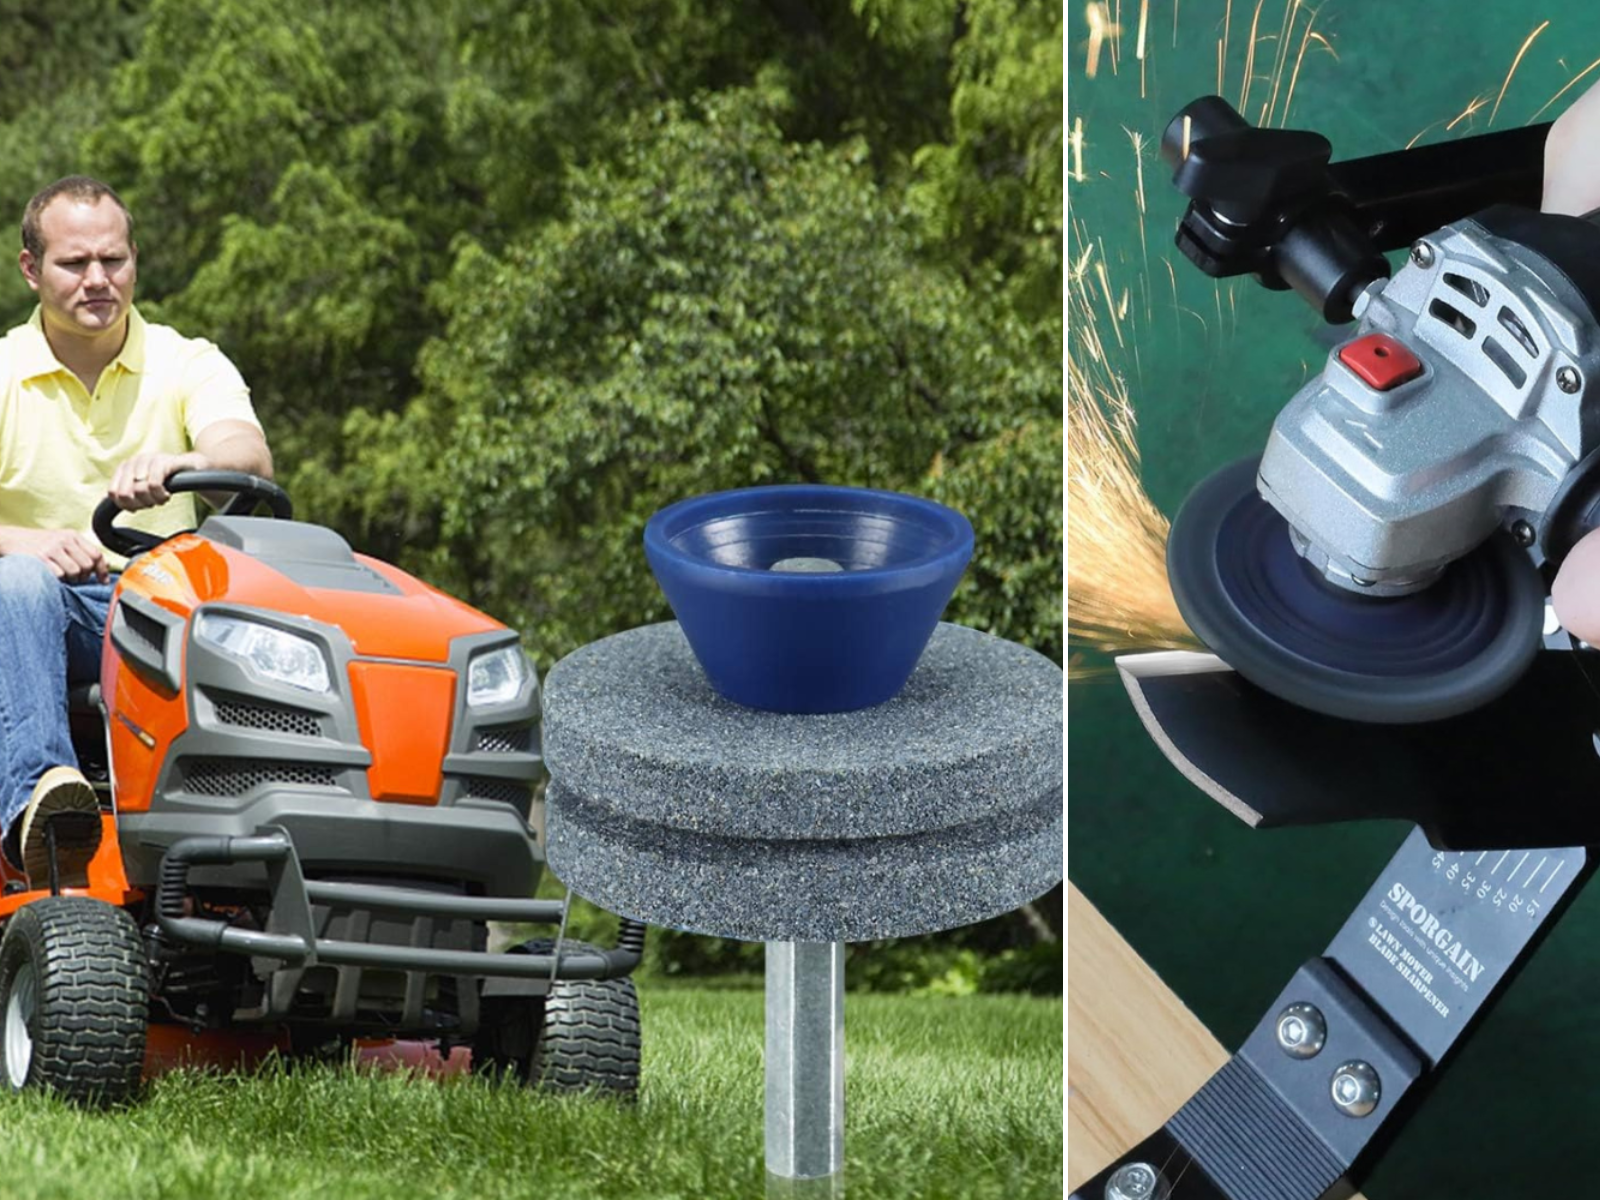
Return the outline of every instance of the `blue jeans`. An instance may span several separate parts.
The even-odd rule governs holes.
[[[50,767],[79,765],[70,738],[67,704],[68,685],[99,680],[103,634],[115,581],[68,584],[56,578],[44,561],[27,555],[0,556],[0,772],[0,834],[6,832],[24,809],[38,780]]]

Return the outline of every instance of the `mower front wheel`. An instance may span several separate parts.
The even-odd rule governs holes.
[[[641,1038],[638,999],[632,980],[626,977],[601,980],[557,980],[546,997],[509,997],[485,1002],[483,1023],[473,1049],[473,1071],[495,1077],[513,1075],[532,1088],[557,1092],[593,1092],[631,1100],[638,1091]],[[549,954],[555,949],[552,939],[536,939],[513,949],[510,953]],[[579,942],[563,942],[564,951],[594,951],[595,947]]]
[[[127,913],[103,902],[83,897],[50,897],[25,905],[7,923],[0,949],[0,1079],[11,1092],[46,1090],[80,1103],[106,1106],[134,1097],[141,1082],[146,1040],[149,987],[147,959],[137,927]]]

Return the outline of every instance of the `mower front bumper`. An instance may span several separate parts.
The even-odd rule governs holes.
[[[324,965],[490,978],[593,980],[625,976],[637,967],[643,952],[644,925],[624,918],[615,949],[562,951],[558,943],[555,954],[507,954],[412,945],[381,944],[318,936],[313,904],[418,919],[559,923],[565,909],[562,901],[466,896],[390,885],[305,879],[290,835],[284,829],[267,827],[248,837],[186,837],[169,846],[162,859],[155,907],[160,930],[171,941],[197,950],[219,951],[279,961],[294,968]],[[194,866],[229,865],[248,862],[265,865],[271,890],[271,917],[268,930],[242,929],[217,919],[185,915],[189,869]]]
[[[246,838],[268,829],[284,831],[292,840],[298,860],[315,875],[393,874],[397,863],[421,878],[466,880],[487,895],[526,896],[537,886],[543,866],[543,853],[528,827],[527,815],[503,802],[468,798],[439,806],[388,803],[311,788],[274,786],[241,800],[211,801],[169,796],[153,811],[118,813],[118,837],[129,879],[134,886],[152,890],[160,881],[161,862],[168,848],[188,838],[209,841]],[[193,883],[203,887],[258,886],[261,868],[238,857],[229,866],[213,860],[198,866]]]

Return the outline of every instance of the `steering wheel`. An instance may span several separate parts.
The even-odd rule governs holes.
[[[169,494],[202,491],[230,492],[234,494],[220,511],[223,516],[249,516],[259,505],[266,505],[275,519],[292,519],[292,502],[284,490],[269,480],[243,472],[214,470],[205,471],[189,470],[170,475],[164,485]],[[114,521],[123,510],[108,496],[97,505],[92,518],[93,531],[105,549],[128,558],[159,545],[174,534],[156,534],[141,530],[114,526]]]

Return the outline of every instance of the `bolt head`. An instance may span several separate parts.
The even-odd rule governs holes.
[[[1510,527],[1513,538],[1520,547],[1526,548],[1532,545],[1536,538],[1536,532],[1533,526],[1526,520],[1519,519]]]
[[[1289,1056],[1300,1059],[1309,1059],[1319,1054],[1326,1042],[1327,1028],[1325,1019],[1317,1008],[1309,1003],[1297,1002],[1289,1005],[1279,1013],[1276,1025],[1276,1034],[1279,1045]]]
[[[1572,394],[1577,393],[1582,385],[1581,376],[1575,368],[1568,366],[1563,366],[1556,372],[1556,381],[1559,388],[1563,393]]]
[[[1410,257],[1412,262],[1418,267],[1427,268],[1431,266],[1435,259],[1435,252],[1431,245],[1425,241],[1417,241],[1411,246]]]
[[[1360,292],[1352,303],[1352,316],[1359,321],[1370,307],[1374,299],[1382,293],[1389,282],[1388,278],[1382,278],[1367,284]]]
[[[1357,1118],[1364,1117],[1374,1111],[1381,1097],[1381,1089],[1378,1074],[1370,1064],[1360,1060],[1353,1060],[1343,1064],[1335,1070],[1330,1082],[1330,1093],[1335,1106],[1346,1115]]]
[[[1170,1188],[1161,1172],[1149,1164],[1140,1162],[1122,1165],[1108,1180],[1105,1191],[1105,1200],[1167,1200]]]

